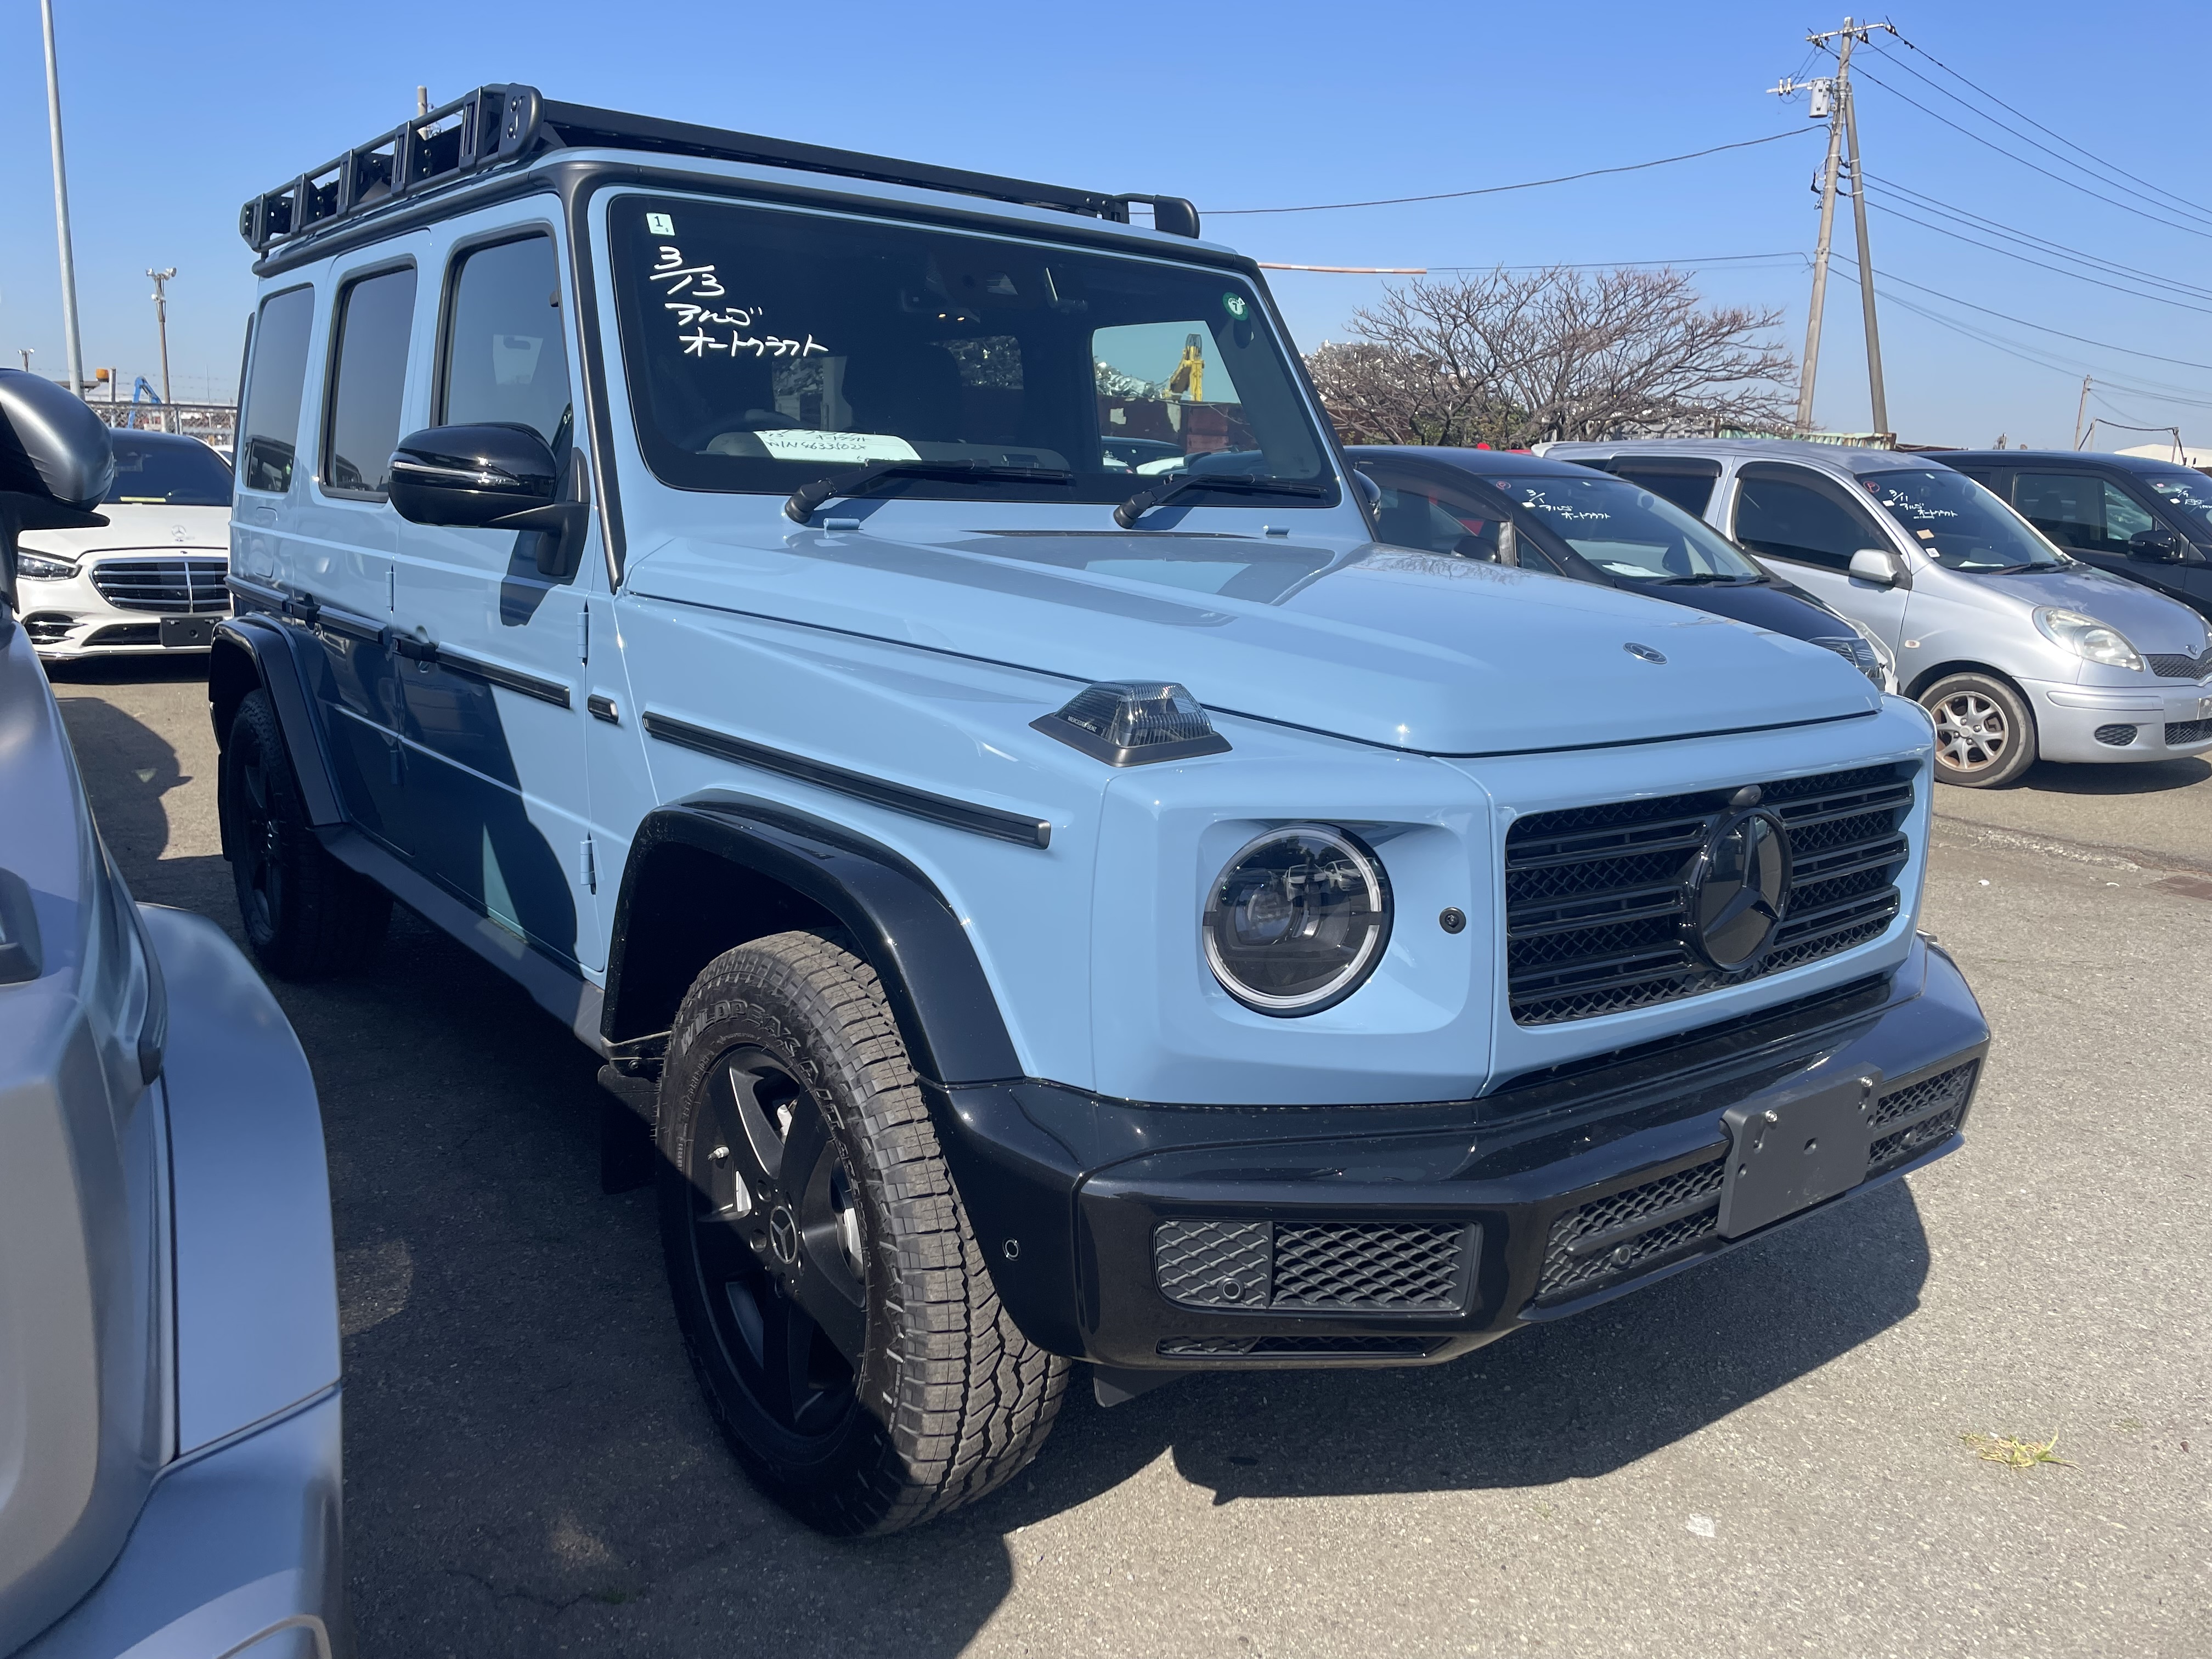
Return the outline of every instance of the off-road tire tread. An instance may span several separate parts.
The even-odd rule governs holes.
[[[1027,1341],[1000,1304],[876,972],[834,935],[802,930],[754,940],[717,957],[696,978],[678,1010],[664,1073],[659,1121],[665,1159],[680,1170],[684,1149],[665,1137],[684,1133],[697,1072],[730,1046],[726,1029],[742,1029],[779,1053],[806,1084],[864,1167],[848,1170],[862,1192],[864,1237],[886,1276],[882,1331],[872,1318],[860,1381],[864,1431],[874,1442],[828,1488],[776,1492],[787,1504],[823,1531],[878,1535],[916,1524],[983,1497],[1029,1463],[1045,1439],[1065,1395],[1071,1363]],[[750,1468],[778,1484],[724,1420],[725,1433]],[[685,1334],[695,1366],[707,1363],[692,1333]]]
[[[267,940],[256,936],[242,885],[238,894],[242,929],[257,957],[270,972],[289,981],[309,981],[357,973],[374,963],[388,929],[392,900],[386,890],[340,862],[322,846],[307,823],[301,794],[283,735],[265,691],[250,692],[239,704],[223,752],[221,809],[227,820],[235,810],[241,737],[264,754],[272,813],[277,823],[286,870],[284,914]],[[226,822],[225,845],[235,851],[241,830]],[[244,866],[234,862],[234,870],[242,882]]]

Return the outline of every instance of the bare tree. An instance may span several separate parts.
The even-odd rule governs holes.
[[[1328,411],[1346,441],[1522,447],[1539,441],[1709,432],[1716,424],[1771,425],[1790,418],[1795,363],[1788,350],[1760,337],[1780,323],[1780,311],[1704,305],[1686,272],[1618,270],[1593,275],[1553,267],[1534,274],[1503,270],[1459,281],[1428,280],[1386,288],[1383,301],[1352,315],[1353,343],[1322,346],[1308,363]]]

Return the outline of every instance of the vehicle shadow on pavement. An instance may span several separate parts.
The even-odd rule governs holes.
[[[2212,776],[2212,763],[2201,757],[2124,764],[2070,764],[2042,760],[2029,769],[2013,787],[2031,792],[2101,796],[2147,794],[2189,788]]]

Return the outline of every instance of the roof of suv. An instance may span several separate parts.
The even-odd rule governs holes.
[[[1940,452],[1931,458],[1947,462],[1961,461],[2011,465],[2098,465],[2115,467],[2138,474],[2185,475],[2203,478],[2204,472],[2179,463],[2155,458],[2106,452],[2007,450]]]
[[[1854,473],[1897,470],[1925,470],[1932,465],[1942,465],[1940,455],[1920,453],[1905,453],[1779,439],[1676,439],[1572,441],[1572,448],[1602,449],[1609,454],[1679,454],[1781,460],[1825,465]],[[1568,445],[1550,443],[1543,447],[1547,454]]]

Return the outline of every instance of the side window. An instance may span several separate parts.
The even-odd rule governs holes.
[[[303,286],[264,300],[256,323],[240,445],[239,483],[242,489],[281,494],[289,490],[301,421],[305,374],[314,306],[314,290]]]
[[[1495,510],[1420,477],[1371,466],[1361,466],[1382,492],[1375,513],[1378,541],[1439,554],[1497,562],[1499,558],[1499,520]]]
[[[416,280],[413,267],[389,270],[349,283],[337,296],[335,348],[324,428],[323,485],[331,494],[381,500],[389,486],[389,458],[398,440]]]
[[[2014,501],[2016,509],[2045,535],[2062,547],[2095,552],[2126,555],[2134,535],[2157,527],[2150,513],[2108,482],[2085,472],[2022,472],[2017,477]]]
[[[1863,548],[1887,548],[1891,544],[1866,514],[1845,501],[1842,492],[1808,470],[1783,464],[1753,465],[1741,471],[1735,517],[1734,538],[1754,552],[1838,571],[1847,571],[1852,553]]]
[[[1704,519],[1721,471],[1718,463],[1648,459],[1624,457],[1604,463],[1606,470],[1670,502],[1695,517]]]
[[[452,277],[446,321],[437,424],[500,423],[530,427],[560,455],[573,437],[571,386],[560,303],[560,282],[552,240],[541,234],[474,249],[461,254]]]

